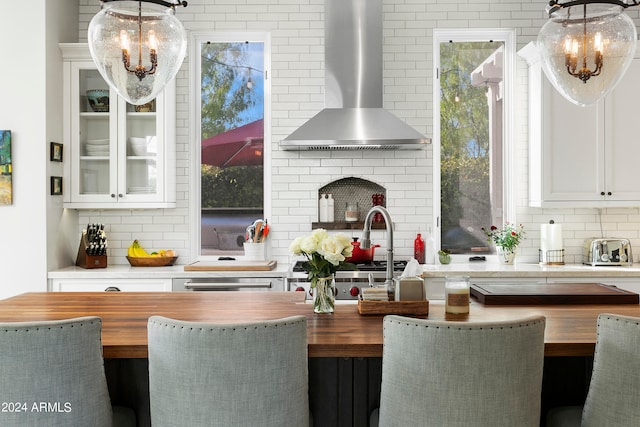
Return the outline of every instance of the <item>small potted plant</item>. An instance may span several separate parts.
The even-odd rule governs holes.
[[[439,258],[439,262],[444,265],[449,264],[451,261],[451,257],[448,251],[446,250],[439,250],[438,252]]]
[[[522,224],[516,226],[508,222],[507,221],[501,229],[493,225],[489,229],[481,228],[487,237],[487,241],[495,244],[500,261],[505,264],[513,264],[517,248],[520,243],[524,238],[525,232]]]

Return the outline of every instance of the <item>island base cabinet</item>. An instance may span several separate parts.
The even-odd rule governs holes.
[[[105,373],[111,401],[112,405],[126,407],[135,411],[137,420],[137,427],[151,427],[148,368],[148,359],[131,359],[127,358],[121,359],[106,358],[104,362]]]
[[[545,426],[546,422],[546,415],[549,410],[555,407],[570,406],[580,406],[584,404],[587,394],[593,366],[593,357],[576,357],[545,357],[543,375],[541,407],[541,426]]]
[[[369,427],[371,411],[379,407],[382,373],[382,358],[309,358],[309,401],[314,427]],[[585,400],[591,376],[593,357],[545,357],[541,403],[541,426],[545,425],[546,414],[549,409],[559,406],[582,405]],[[429,357],[426,351],[424,357]]]
[[[309,358],[309,403],[314,427],[369,427],[371,411],[379,407],[382,371],[382,358]],[[591,375],[593,357],[545,357],[543,377],[541,419],[541,426],[545,425],[544,420],[548,410],[556,406],[579,405],[584,403]],[[105,370],[112,404],[128,407],[136,411],[139,427],[150,427],[148,359],[105,359]]]
[[[309,403],[314,427],[369,427],[369,418],[372,411],[379,406],[382,362],[382,358],[309,358]]]

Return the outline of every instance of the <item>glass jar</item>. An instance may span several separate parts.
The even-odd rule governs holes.
[[[354,222],[358,221],[359,217],[359,213],[358,204],[357,202],[347,202],[346,204],[345,215],[345,221],[348,222]]]
[[[470,297],[469,276],[445,276],[445,309],[446,313],[455,314],[468,314],[469,312]]]

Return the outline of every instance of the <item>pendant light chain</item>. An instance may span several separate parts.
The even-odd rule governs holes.
[[[138,64],[132,69],[130,65],[130,52],[124,46],[122,50],[122,56],[125,69],[130,72],[136,75],[139,80],[141,80],[148,75],[152,75],[155,73],[157,65],[157,52],[151,41],[152,37],[155,37],[151,30],[148,35],[148,41],[150,53],[149,52],[150,58],[151,66],[148,70],[142,63],[143,44],[142,40],[143,38],[142,31],[142,1],[139,1],[138,10]]]

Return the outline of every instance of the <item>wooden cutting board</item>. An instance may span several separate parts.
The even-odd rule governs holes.
[[[552,284],[471,284],[470,293],[481,303],[487,305],[534,305],[557,304],[639,304],[639,298],[638,294],[610,285],[599,283],[560,283]]]
[[[270,261],[199,261],[185,266],[183,271],[269,271],[274,269],[278,261],[272,260]]]

